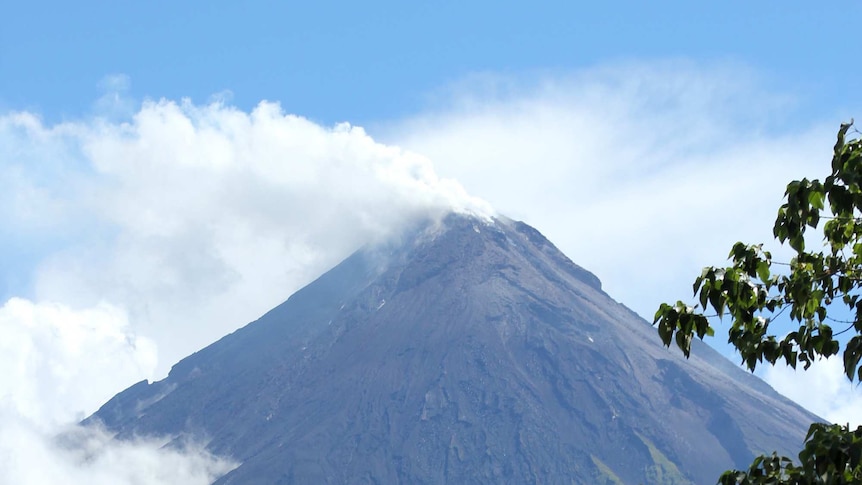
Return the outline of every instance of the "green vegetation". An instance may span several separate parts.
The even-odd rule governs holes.
[[[714,312],[716,317],[729,319],[728,341],[738,350],[745,365],[752,371],[765,361],[771,365],[782,362],[795,368],[800,361],[807,370],[814,360],[835,356],[841,352],[842,344],[837,337],[844,335],[843,353],[844,373],[850,381],[862,381],[862,210],[862,143],[858,136],[847,139],[852,123],[841,125],[833,152],[831,172],[823,181],[803,179],[789,183],[773,229],[774,236],[782,244],[788,244],[795,254],[789,262],[779,263],[761,245],[734,244],[729,256],[732,265],[724,268],[706,267],[692,286],[697,303],[691,306],[679,301],[674,305],[662,304],[655,315],[659,336],[667,347],[674,341],[688,358],[693,337],[711,336],[715,333],[706,312]],[[797,461],[775,455],[757,457],[747,471],[734,470],[726,472],[719,479],[720,484],[837,484],[862,483],[862,426],[853,431],[847,426],[813,423]],[[796,328],[782,337],[770,330],[770,323],[785,312]],[[824,246],[820,251],[806,249],[806,236],[813,234],[823,238]]]
[[[644,483],[650,484],[673,485],[691,485],[690,481],[686,479],[673,462],[672,462],[663,454],[658,449],[651,441],[640,434],[636,433],[638,437],[647,448],[654,464],[647,467],[644,471]],[[604,485],[621,485],[625,483],[610,467],[594,455],[590,455],[593,463],[598,471],[592,483]]]
[[[599,476],[596,477],[595,483],[598,485],[624,485],[624,482],[604,463],[600,459],[593,455],[590,455],[594,464],[599,471]]]
[[[638,438],[646,445],[651,456],[654,465],[650,466],[646,471],[646,483],[653,484],[676,485],[691,485],[691,481],[687,480],[674,463],[658,450],[652,442],[643,436],[637,433]]]

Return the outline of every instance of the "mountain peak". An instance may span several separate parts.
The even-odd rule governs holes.
[[[525,223],[500,216],[489,218],[451,213],[438,221],[426,222],[406,231],[392,243],[381,247],[393,247],[400,251],[404,262],[419,256],[411,264],[415,265],[426,261],[424,254],[436,254],[452,264],[457,260],[462,264],[468,264],[475,268],[492,266],[509,257],[524,258],[532,266],[551,273],[564,272],[596,290],[601,291],[601,282],[595,275],[574,263],[538,231]],[[381,249],[379,245],[365,250],[371,254]]]
[[[703,483],[715,479],[723,469],[747,465],[754,454],[765,451],[794,452],[814,417],[731,364],[705,345],[697,345],[690,361],[664,348],[650,325],[604,293],[596,276],[572,262],[533,227],[501,217],[486,219],[456,214],[418,225],[386,243],[363,248],[264,316],[176,364],[165,381],[138,384],[115,397],[93,416],[123,438],[142,434],[207,436],[210,450],[243,463],[218,483],[645,483]]]

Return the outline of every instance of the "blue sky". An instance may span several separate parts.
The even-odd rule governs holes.
[[[858,2],[689,2],[681,1],[635,2],[395,2],[131,2],[95,1],[77,3],[33,1],[7,4],[0,26],[0,107],[35,110],[54,120],[85,114],[99,94],[98,83],[107,75],[121,73],[130,77],[133,97],[184,98],[203,103],[216,93],[231,91],[233,104],[247,110],[263,99],[280,101],[286,110],[328,124],[343,120],[362,125],[402,117],[434,106],[436,92],[476,72],[527,74],[538,71],[568,71],[616,61],[680,58],[706,62],[731,60],[751,67],[782,90],[800,94],[800,116],[844,116],[860,102],[852,100],[860,67],[849,61],[859,40],[855,22],[862,9]]]
[[[136,457],[151,456],[154,463],[189,460],[177,483],[204,482],[228,465],[204,454],[169,456],[152,443],[132,443],[110,455],[110,440],[95,439],[94,456],[117,456],[112,469],[97,459],[89,470],[50,444],[58,427],[86,416],[118,391],[141,379],[160,379],[177,360],[261,315],[364,243],[385,238],[408,219],[454,209],[484,214],[494,210],[534,225],[577,263],[596,273],[608,293],[648,319],[660,302],[686,298],[701,266],[721,264],[734,241],[766,242],[787,180],[824,176],[838,124],[861,115],[858,2],[508,2],[139,2],[117,1],[45,2],[36,0],[6,4],[0,19],[0,223],[0,368],[11,369],[0,384],[0,453],[11,455],[18,468],[7,471],[16,483],[92,482],[96,472],[110,484],[148,475]],[[800,375],[780,368],[760,373],[772,386],[832,421],[862,423],[862,394],[841,377],[839,358],[829,360]],[[711,345],[731,356],[719,330]],[[785,249],[770,247],[778,260],[789,257]]]

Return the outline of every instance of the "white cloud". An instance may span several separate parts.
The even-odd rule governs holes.
[[[21,238],[66,232],[66,242],[45,252],[32,276],[32,298],[83,307],[105,300],[128,311],[132,327],[143,328],[158,342],[163,356],[156,373],[163,374],[171,363],[265,312],[362,244],[386,234],[417,215],[440,213],[448,208],[485,213],[491,210],[485,203],[468,196],[458,183],[437,177],[428,159],[374,141],[361,129],[344,124],[328,129],[302,118],[283,114],[277,104],[262,103],[249,114],[217,103],[203,106],[163,101],[145,103],[129,122],[119,123],[101,119],[45,126],[35,116],[20,112],[0,117],[0,132],[20,149],[0,154],[4,175],[12,182],[7,196],[19,202],[0,215],[20,230]]]
[[[164,447],[165,442],[152,439],[118,442],[109,434],[97,428],[67,424],[81,419],[108,399],[117,391],[152,371],[156,364],[156,348],[153,342],[130,331],[126,316],[122,310],[105,303],[78,311],[58,303],[38,303],[16,298],[6,302],[0,309],[0,367],[4,370],[0,385],[0,464],[3,470],[0,484],[39,485],[46,483],[63,483],[73,485],[116,484],[206,484],[233,468],[233,463],[212,456],[201,447],[193,444],[182,448]]]
[[[128,321],[122,310],[107,304],[76,311],[62,304],[50,303],[37,304],[27,300],[15,298],[6,302],[0,309],[0,368],[4,369],[3,378],[0,382],[0,402],[23,417],[48,425],[56,425],[82,419],[112,396],[116,391],[153,372],[157,362],[156,345],[150,340],[130,332]]]
[[[135,441],[117,442],[108,434],[98,429],[83,427],[69,427],[60,435],[48,432],[17,415],[5,415],[0,411],[0,463],[3,467],[0,485],[41,485],[53,483],[76,485],[206,485],[235,467],[231,461],[214,457],[197,444],[181,448],[165,447],[163,442],[143,439]]]
[[[859,411],[862,407],[862,392],[857,384],[849,382],[844,374],[843,360],[839,356],[817,361],[806,371],[801,369],[795,370],[788,366],[767,367],[762,376],[774,389],[805,407],[816,414],[831,422],[839,424],[849,424],[853,427],[862,425],[862,416]]]
[[[134,114],[136,106],[135,101],[128,95],[131,87],[131,81],[128,75],[120,73],[116,73],[104,77],[97,85],[102,94],[94,104],[94,113],[98,116],[110,119],[121,119],[126,118]]]
[[[690,297],[691,283],[704,265],[722,264],[735,241],[771,242],[771,229],[786,183],[796,177],[826,175],[836,126],[807,122],[795,130],[775,121],[791,111],[792,99],[760,84],[754,75],[735,66],[703,67],[671,62],[657,65],[621,65],[519,85],[486,77],[456,88],[447,108],[384,129],[383,138],[431,158],[440,174],[457,179],[471,193],[488,201],[500,212],[535,225],[577,263],[596,273],[610,294],[644,316],[651,316],[660,303]]]

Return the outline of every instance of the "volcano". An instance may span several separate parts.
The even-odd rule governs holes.
[[[176,364],[164,381],[143,381],[116,395],[86,422],[100,422],[120,439],[149,435],[201,439],[212,453],[233,458],[240,466],[218,479],[217,484],[576,483],[580,484],[713,483],[724,469],[748,466],[755,454],[775,451],[792,456],[800,449],[808,424],[818,419],[699,341],[694,343],[691,359],[663,347],[652,325],[604,293],[599,278],[571,261],[535,229],[520,222],[452,214],[437,222],[418,225],[391,242],[363,248],[264,316]]]

